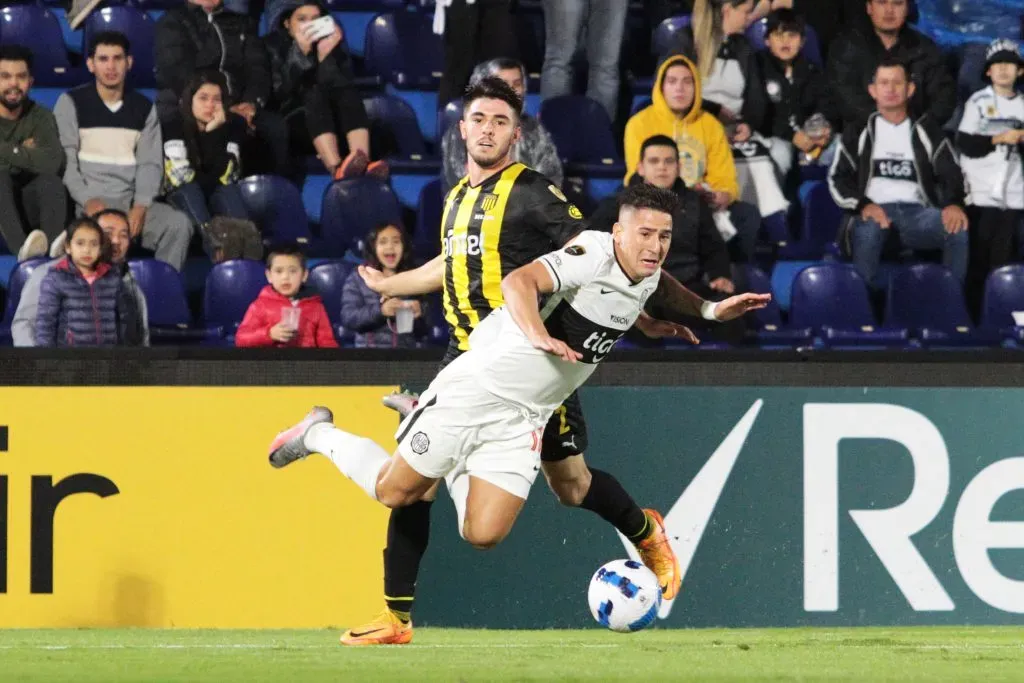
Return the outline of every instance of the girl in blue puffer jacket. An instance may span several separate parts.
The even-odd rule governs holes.
[[[110,263],[110,246],[99,225],[91,218],[80,218],[73,221],[67,229],[67,254],[48,272],[42,282],[35,331],[36,346],[111,346],[121,342],[128,322],[125,318],[130,308],[121,300],[126,297],[121,276]]]

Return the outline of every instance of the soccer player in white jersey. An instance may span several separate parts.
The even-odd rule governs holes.
[[[301,422],[278,435],[270,446],[270,464],[280,468],[316,452],[326,456],[370,497],[392,508],[414,503],[438,480],[445,479],[458,512],[460,535],[477,548],[491,548],[508,535],[540,467],[540,436],[553,411],[588,378],[618,340],[633,324],[650,298],[658,298],[664,307],[714,320],[729,320],[766,305],[770,295],[742,294],[713,304],[680,287],[660,287],[660,268],[670,245],[675,194],[647,185],[637,185],[622,193],[619,218],[611,235],[586,230],[566,246],[510,273],[501,284],[505,305],[483,320],[473,333],[469,350],[440,372],[421,397],[418,407],[398,426],[398,449],[392,458],[375,442],[336,428],[329,409],[316,406]],[[541,311],[538,300],[550,295]]]

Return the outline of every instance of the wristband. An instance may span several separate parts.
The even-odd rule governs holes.
[[[701,316],[705,319],[711,321],[720,321],[715,314],[717,306],[717,302],[705,301],[701,307]]]

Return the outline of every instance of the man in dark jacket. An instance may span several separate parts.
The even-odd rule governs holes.
[[[288,133],[283,117],[265,108],[270,98],[272,83],[268,56],[255,24],[249,17],[224,10],[221,0],[186,0],[184,6],[169,10],[157,22],[155,44],[158,92],[157,107],[161,122],[164,126],[179,115],[179,99],[187,83],[199,69],[217,70],[224,74],[229,92],[225,102],[231,111],[244,117],[250,130],[269,148],[273,172],[287,175],[290,169],[288,149]]]
[[[968,257],[967,217],[964,208],[964,181],[955,152],[938,124],[926,114],[916,119],[909,114],[909,103],[915,88],[904,65],[888,59],[879,65],[869,93],[878,105],[864,126],[846,128],[829,175],[829,188],[836,203],[848,213],[840,239],[852,256],[855,267],[869,285],[873,284],[886,242],[895,230],[903,247],[916,250],[943,250],[943,263],[963,283],[966,274]]]
[[[31,74],[32,55],[28,48],[15,45],[0,46],[0,232],[10,251],[18,255],[19,261],[46,254],[49,243],[61,233],[67,220],[67,196],[59,173],[65,161],[54,114],[27,97],[33,81]]]
[[[731,278],[729,254],[725,243],[714,222],[712,209],[700,195],[686,186],[679,176],[679,152],[676,143],[667,135],[654,135],[645,140],[641,147],[639,164],[629,184],[646,183],[676,192],[681,199],[680,209],[673,217],[673,230],[672,241],[663,268],[687,287],[707,299],[717,301],[735,293],[736,288]],[[618,216],[617,194],[604,198],[590,217],[589,224],[592,229],[611,232]],[[705,322],[688,318],[684,324],[697,327],[719,338],[737,341],[743,332],[742,321],[735,321],[713,328]],[[659,318],[669,314],[651,310],[651,315]],[[638,341],[643,339],[636,335]]]
[[[926,113],[939,126],[944,125],[955,112],[957,94],[954,80],[937,45],[930,39],[907,25],[907,18],[910,7],[908,0],[868,0],[866,7],[870,21],[867,28],[852,27],[835,39],[830,49],[827,68],[827,80],[831,88],[832,105],[829,117],[834,126],[861,128],[876,108],[868,92],[877,66],[884,58],[895,59],[906,65],[914,88],[914,95],[910,102],[910,115],[919,117]]]

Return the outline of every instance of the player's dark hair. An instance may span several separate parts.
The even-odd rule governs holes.
[[[0,45],[0,61],[21,61],[25,62],[29,71],[31,72],[33,61],[33,55],[30,49],[21,45]]]
[[[635,209],[648,209],[664,213],[673,216],[680,208],[680,201],[678,196],[675,192],[644,183],[629,185],[619,196],[617,201],[619,210],[628,207]]]
[[[93,36],[88,49],[88,58],[94,58],[99,45],[117,46],[122,48],[126,56],[131,54],[130,49],[130,43],[127,37],[123,33],[116,31],[101,31]]]
[[[367,264],[378,270],[383,270],[383,265],[376,256],[376,243],[381,231],[393,227],[399,231],[402,245],[402,255],[395,267],[396,272],[402,272],[412,267],[412,250],[409,235],[401,226],[395,223],[382,223],[369,232],[363,245],[363,255]]]
[[[518,117],[523,110],[523,101],[511,86],[501,79],[495,76],[488,76],[470,85],[465,91],[463,113],[467,111],[474,101],[481,99],[498,99],[508,104]]]
[[[298,244],[283,244],[272,246],[266,257],[266,267],[268,270],[272,267],[273,259],[277,256],[285,256],[297,258],[300,262],[303,271],[307,269],[307,259],[304,251]]]
[[[766,36],[777,32],[790,33],[796,33],[802,36],[806,36],[806,19],[800,14],[791,9],[784,8],[775,10],[769,13],[766,20]]]
[[[874,82],[877,77],[878,72],[883,69],[899,68],[902,69],[908,82],[910,82],[910,72],[906,63],[895,57],[887,56],[882,59],[878,64],[875,70],[872,82]]]
[[[670,137],[666,135],[660,134],[647,138],[642,144],[640,152],[640,159],[643,160],[647,149],[651,147],[670,147],[678,153],[678,147],[676,142]]]

